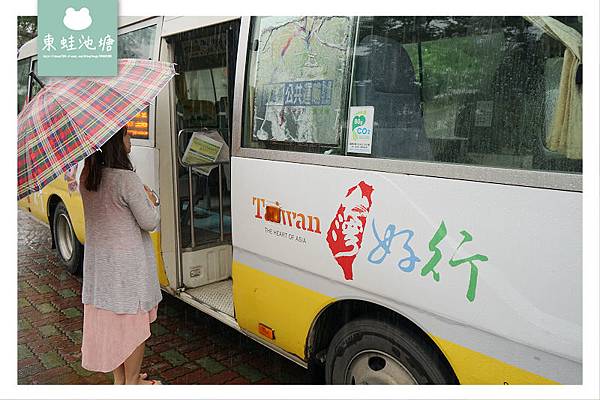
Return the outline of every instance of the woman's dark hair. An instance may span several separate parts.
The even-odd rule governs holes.
[[[102,151],[97,151],[87,158],[84,165],[87,169],[87,176],[85,180],[85,188],[90,191],[97,191],[102,179],[102,169],[107,168],[124,169],[134,171],[133,166],[129,158],[123,142],[123,138],[127,131],[127,127],[123,126],[120,130],[109,139],[100,149]]]

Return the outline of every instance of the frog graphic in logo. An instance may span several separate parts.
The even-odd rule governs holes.
[[[84,30],[91,26],[92,22],[92,19],[89,12],[89,9],[84,7],[77,11],[74,8],[70,7],[66,9],[65,14],[63,19],[63,23],[68,29],[77,31]]]

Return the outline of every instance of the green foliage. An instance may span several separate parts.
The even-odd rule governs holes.
[[[17,48],[20,48],[22,45],[36,36],[37,36],[37,16],[17,16]]]
[[[450,95],[465,94],[488,90],[494,73],[500,61],[503,37],[500,33],[489,35],[458,37],[422,43],[422,58],[424,75],[423,80],[424,100],[429,100]],[[418,69],[419,65],[416,44],[405,45],[414,66],[416,75],[418,80]]]

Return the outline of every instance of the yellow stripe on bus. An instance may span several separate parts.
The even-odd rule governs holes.
[[[448,359],[461,384],[508,384],[512,385],[516,384],[520,385],[525,384],[559,384],[559,383],[530,372],[481,353],[467,348],[457,344],[435,336],[431,336],[432,338]]]
[[[250,267],[234,260],[232,265],[233,291],[236,318],[240,327],[254,334],[303,359],[305,358],[305,350],[306,338],[313,321],[321,310],[335,299]],[[274,331],[274,340],[269,339],[259,333],[259,324],[266,325]]]

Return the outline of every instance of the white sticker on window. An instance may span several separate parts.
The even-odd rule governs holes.
[[[350,107],[348,132],[350,132],[348,142],[348,152],[366,154],[371,154],[373,130],[373,126],[374,106],[355,106]]]

